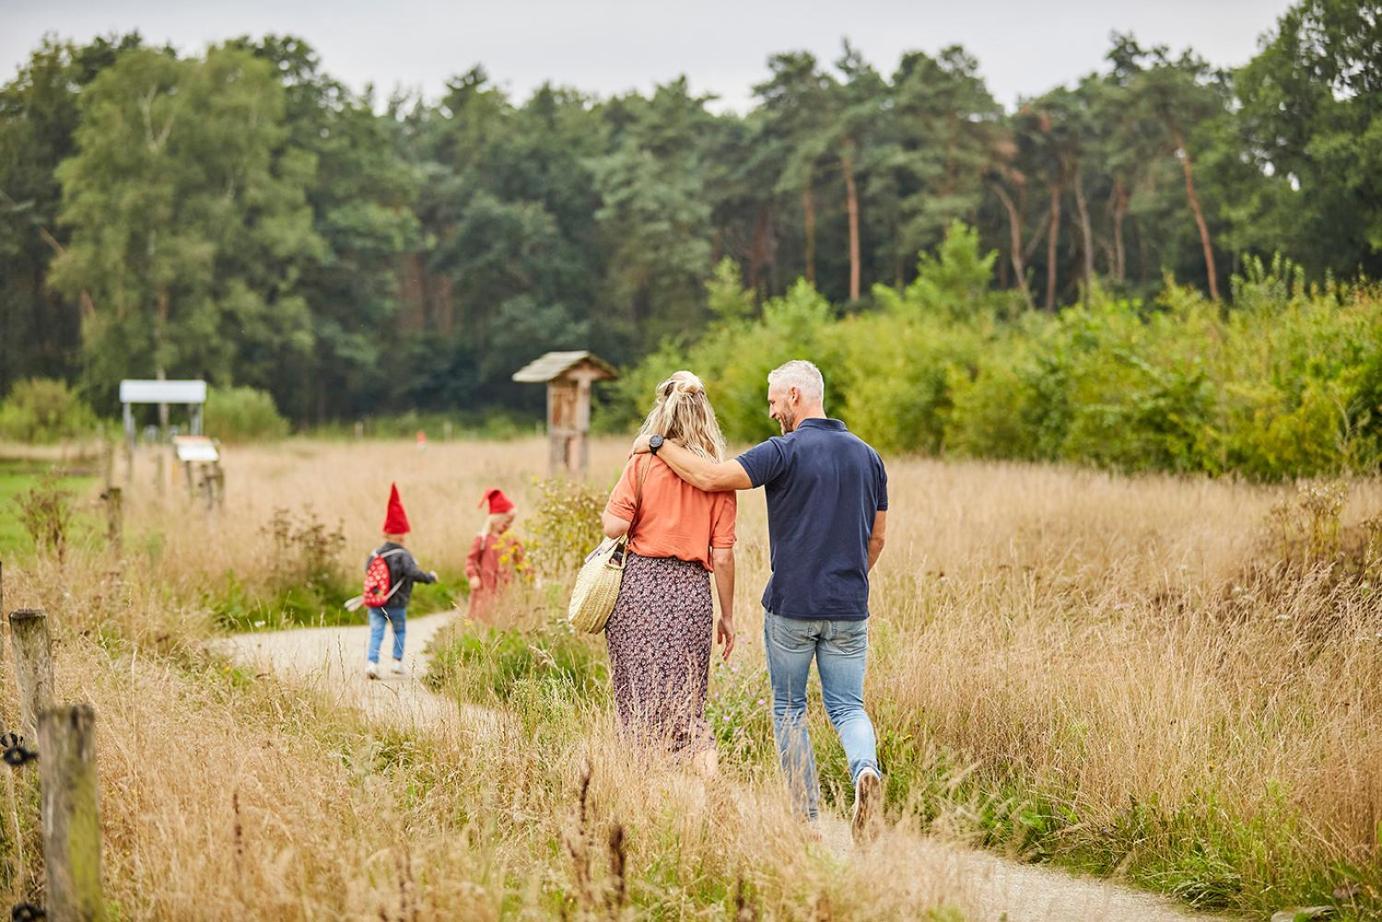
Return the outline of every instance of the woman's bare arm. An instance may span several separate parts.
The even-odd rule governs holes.
[[[631,524],[631,520],[623,519],[605,511],[601,515],[602,523],[602,527],[605,535],[610,538],[617,538],[625,535],[628,531]]]
[[[711,553],[714,570],[714,579],[720,604],[721,614],[716,631],[717,637],[723,647],[722,656],[728,659],[735,645],[734,622],[734,610],[735,562],[733,547],[729,548],[712,548]]]

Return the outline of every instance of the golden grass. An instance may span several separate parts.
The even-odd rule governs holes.
[[[721,916],[740,886],[767,917],[806,918],[825,905],[833,918],[911,918],[964,895],[953,875],[911,850],[840,864],[803,838],[769,770],[725,765],[745,786],[695,785],[674,766],[633,764],[621,751],[608,714],[575,702],[548,702],[562,722],[499,739],[448,726],[431,735],[382,730],[307,693],[228,671],[194,651],[214,626],[191,600],[229,570],[248,580],[264,565],[264,527],[276,508],[310,509],[348,536],[341,563],[353,573],[377,538],[390,480],[397,480],[415,530],[410,545],[424,566],[455,575],[483,515],[476,505],[484,488],[499,485],[518,501],[520,535],[546,446],[530,439],[504,443],[288,443],[227,451],[227,507],[212,518],[188,510],[176,489],[157,500],[148,458],[140,459],[130,497],[126,547],[152,582],[133,587],[97,553],[67,562],[6,562],[6,607],[48,607],[62,642],[60,684],[64,696],[94,701],[100,722],[108,887],[128,918],[480,918],[590,911],[618,897],[606,840],[615,823],[626,829],[631,898],[670,917]],[[1041,849],[1170,889],[1180,886],[1178,822],[1226,858],[1243,894],[1226,905],[1267,904],[1272,886],[1294,896],[1338,862],[1359,870],[1365,888],[1382,880],[1382,614],[1378,591],[1331,578],[1326,566],[1263,577],[1274,553],[1268,511],[1294,490],[1160,477],[1129,479],[1056,467],[891,460],[890,542],[874,580],[875,652],[868,683],[871,706],[890,743],[897,790],[942,826],[972,834],[964,809],[985,786],[1026,792],[1067,808],[1076,820],[1042,839]],[[742,670],[762,670],[760,593],[768,571],[762,493],[741,496],[738,593]],[[582,882],[570,855],[586,759],[595,765],[588,799],[591,882]],[[1355,482],[1342,518],[1346,528],[1382,511],[1382,483]],[[939,783],[958,793],[938,810],[924,803],[930,760],[940,752],[957,772]],[[594,482],[613,483],[627,443],[608,439],[593,446]],[[1132,803],[1155,806],[1142,840],[1123,832]],[[0,716],[13,722],[13,688],[5,681]],[[7,897],[25,890],[10,874]]]

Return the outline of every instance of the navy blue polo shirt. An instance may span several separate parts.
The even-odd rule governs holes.
[[[860,620],[868,617],[868,549],[875,513],[888,508],[886,470],[877,452],[851,433],[840,420],[814,418],[801,421],[794,432],[761,443],[737,457],[754,487],[765,486],[772,574],[761,603],[770,612],[785,617],[809,620],[825,619]]]

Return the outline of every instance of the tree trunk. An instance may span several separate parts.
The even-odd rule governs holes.
[[[1073,176],[1074,190],[1077,212],[1080,223],[1082,238],[1084,285],[1084,298],[1087,303],[1094,270],[1094,257],[1093,238],[1086,200],[1083,189],[1081,168],[1077,162]]]
[[[1022,234],[1020,213],[1012,199],[999,184],[993,182],[992,187],[1007,212],[1010,232],[1010,261],[1020,290],[1028,309],[1033,309],[1035,305],[1026,278],[1022,246]]]
[[[754,226],[753,238],[750,248],[749,268],[747,286],[751,291],[760,292],[763,270],[770,265],[773,258],[772,216],[769,207],[763,207],[758,210]]]
[[[859,229],[859,203],[853,168],[854,141],[846,140],[840,159],[846,190],[846,202],[848,219],[850,274],[849,295],[850,301],[857,301],[860,297],[860,252]]]
[[[815,242],[816,218],[811,180],[808,179],[802,193],[805,244],[805,277],[807,282],[814,285],[816,280],[815,271]]]
[[[1114,241],[1114,256],[1112,270],[1112,275],[1117,282],[1122,283],[1126,276],[1126,255],[1123,234],[1123,225],[1127,215],[1130,203],[1130,196],[1120,177],[1115,177],[1112,201],[1112,210]]]
[[[1057,246],[1059,235],[1063,186],[1060,180],[1052,183],[1051,192],[1049,226],[1047,245],[1047,279],[1045,307],[1048,311],[1054,311],[1057,285]]]
[[[1181,163],[1185,179],[1187,196],[1200,235],[1206,267],[1207,278],[1211,299],[1215,301],[1219,300],[1213,250],[1208,228],[1194,186],[1191,156],[1182,134],[1178,128],[1173,127],[1172,132],[1174,141],[1181,154]]]
[[[83,288],[79,294],[79,300],[82,312],[82,319],[87,319],[94,315],[95,311],[94,303],[88,289]],[[49,232],[47,228],[40,225],[38,231],[41,239],[60,256],[66,253],[65,247]]]

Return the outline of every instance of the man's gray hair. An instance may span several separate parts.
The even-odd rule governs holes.
[[[792,360],[771,371],[768,376],[769,386],[796,387],[804,399],[823,401],[824,391],[823,377],[818,367],[810,361],[802,360]]]

